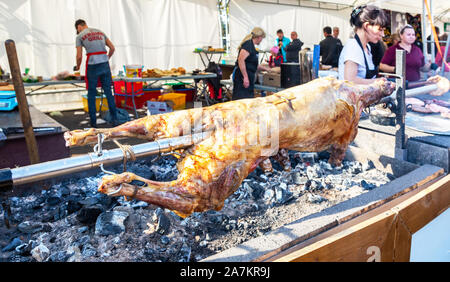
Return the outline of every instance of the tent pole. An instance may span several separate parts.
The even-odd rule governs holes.
[[[445,63],[447,60],[448,51],[450,44],[450,35],[447,39],[446,46],[443,58],[442,59],[441,76],[444,76],[445,68]]]
[[[423,8],[421,22],[422,20],[422,44],[423,54],[426,59],[427,56],[427,46],[426,23],[426,9],[425,2],[426,1],[422,0],[422,4]]]
[[[431,54],[431,62],[434,63],[435,63],[435,51],[434,34],[432,29],[431,32],[430,42],[431,48],[430,50]],[[433,18],[432,1],[433,0],[429,0],[430,10],[430,17],[433,22],[434,22]],[[430,21],[430,25],[433,30],[434,27]]]

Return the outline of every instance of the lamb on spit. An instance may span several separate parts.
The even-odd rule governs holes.
[[[357,133],[357,127],[361,112],[366,107],[391,94],[394,90],[394,84],[384,79],[377,80],[370,85],[357,85],[329,77],[317,79],[305,84],[287,89],[267,97],[241,100],[218,104],[209,107],[192,109],[144,117],[110,129],[100,129],[76,130],[65,133],[66,145],[71,146],[82,145],[97,142],[97,134],[102,133],[106,139],[120,137],[134,137],[149,140],[174,137],[195,133],[201,131],[209,133],[207,138],[182,151],[182,157],[177,164],[179,174],[176,180],[168,182],[159,182],[146,179],[129,172],[104,176],[99,186],[99,191],[108,195],[130,197],[170,209],[184,217],[194,212],[200,212],[212,209],[219,210],[223,207],[225,199],[235,192],[243,180],[259,165],[272,156],[278,155],[278,160],[285,168],[287,153],[281,149],[314,152],[330,149],[329,163],[340,166],[349,143],[353,141]],[[144,182],[144,186],[132,185],[133,180]]]

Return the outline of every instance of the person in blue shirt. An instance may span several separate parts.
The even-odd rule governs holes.
[[[286,61],[286,48],[289,43],[290,43],[290,39],[286,37],[284,37],[284,34],[282,30],[280,28],[277,32],[276,46],[278,46],[281,50],[282,55],[283,57],[283,61]]]

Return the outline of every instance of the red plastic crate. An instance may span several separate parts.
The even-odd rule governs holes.
[[[126,83],[123,81],[115,81],[114,84],[114,92],[120,94],[132,94],[132,87],[135,94],[141,92],[142,92],[143,86],[143,82],[126,82]]]
[[[120,108],[133,108],[133,99],[132,101],[133,95],[115,93],[114,97],[116,106]],[[134,99],[136,107],[136,109],[138,109],[142,108],[145,104],[147,100],[145,97],[144,92],[143,94],[142,90],[140,94],[136,94],[134,95]]]
[[[158,101],[158,99],[161,94],[161,88],[153,88],[149,89],[143,89],[144,93],[145,99],[147,99],[147,101]]]

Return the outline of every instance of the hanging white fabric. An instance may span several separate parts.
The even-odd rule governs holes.
[[[175,67],[183,67],[187,69],[204,68],[198,55],[193,53],[195,47],[208,46],[220,47],[218,11],[216,0],[53,0],[0,0],[0,64],[3,68],[10,69],[3,42],[8,39],[13,39],[16,43],[21,69],[30,68],[30,73],[47,77],[53,76],[62,71],[71,71],[75,63],[75,41],[76,33],[74,24],[77,19],[84,19],[90,27],[95,27],[106,33],[116,47],[116,51],[110,62],[114,75],[126,64],[141,64],[148,68],[169,69]],[[84,72],[84,57],[80,72]]]

